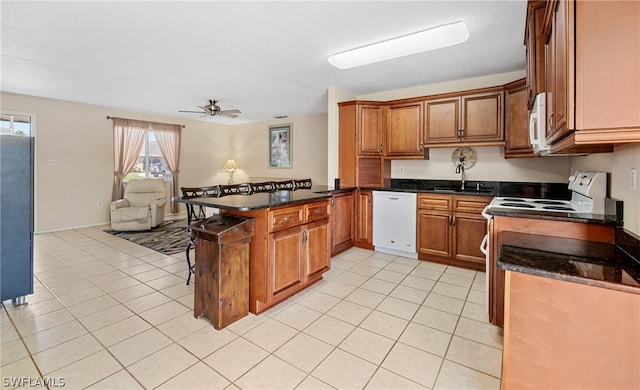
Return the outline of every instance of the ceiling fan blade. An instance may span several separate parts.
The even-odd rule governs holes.
[[[205,114],[208,112],[204,111],[198,111],[184,110],[180,110],[177,112],[190,113],[201,113]]]
[[[236,118],[238,116],[237,114],[223,111],[218,114],[225,117],[233,118]]]
[[[241,111],[236,109],[232,109],[230,110],[224,110],[220,111],[223,113],[234,114],[240,114],[241,112]]]

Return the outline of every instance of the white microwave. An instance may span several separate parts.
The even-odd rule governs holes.
[[[546,142],[546,112],[545,108],[546,104],[546,93],[541,93],[536,96],[535,102],[531,111],[529,125],[529,137],[534,153],[543,155],[550,153],[550,148]]]

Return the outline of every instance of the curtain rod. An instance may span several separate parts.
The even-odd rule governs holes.
[[[167,124],[171,125],[180,126],[183,128],[187,127],[186,126],[182,124],[173,124],[160,122],[146,121],[140,121],[143,122],[154,123],[163,124]],[[111,120],[116,119],[120,119],[131,120],[127,118],[122,118],[111,116],[106,116],[106,119]]]

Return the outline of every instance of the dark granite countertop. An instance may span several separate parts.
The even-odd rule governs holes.
[[[185,199],[179,197],[175,197],[171,200],[181,203],[186,203],[198,206],[217,208],[227,210],[242,211],[246,211],[290,205],[303,203],[330,198],[334,190],[324,186],[314,186],[310,189],[285,190],[281,191],[258,193],[247,195],[240,194],[234,195],[228,195],[221,197],[204,197]],[[348,191],[348,189],[341,189],[338,191]]]
[[[499,269],[589,285],[622,291],[636,294],[640,294],[640,262],[615,244],[553,237],[513,232],[502,232],[501,243],[497,265]]]
[[[615,215],[596,214],[586,213],[575,213],[553,212],[534,210],[522,210],[510,208],[505,208],[493,207],[487,211],[487,213],[494,216],[502,216],[520,218],[525,218],[571,222],[597,224],[619,226],[623,223],[617,219]]]

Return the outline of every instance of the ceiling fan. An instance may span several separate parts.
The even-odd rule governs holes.
[[[192,113],[197,113],[204,114],[207,116],[216,116],[218,115],[231,118],[235,118],[242,112],[236,109],[226,110],[221,110],[220,106],[217,105],[217,100],[209,99],[209,104],[202,106],[198,106],[202,111],[180,110],[177,112]]]

